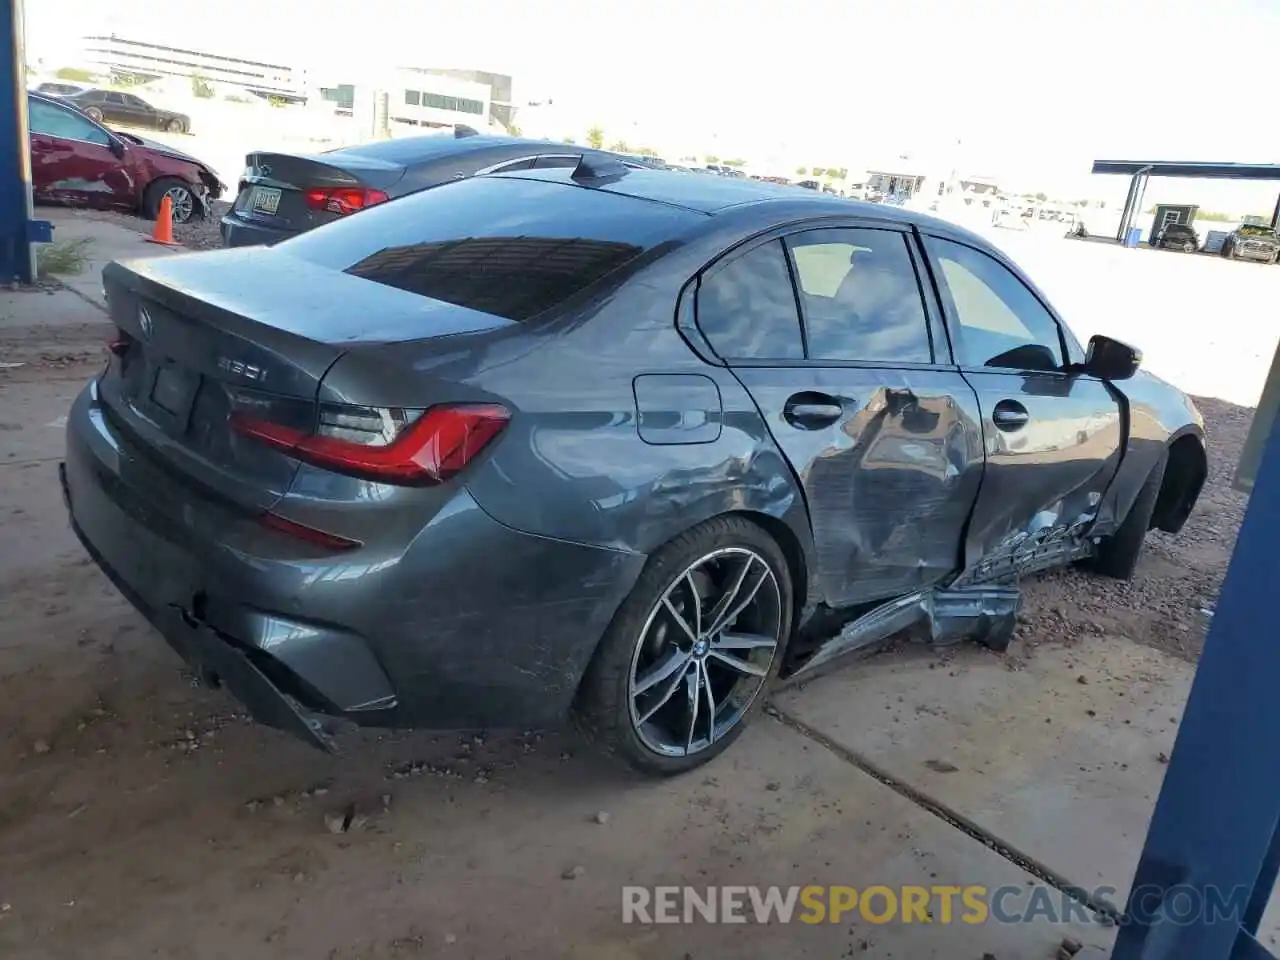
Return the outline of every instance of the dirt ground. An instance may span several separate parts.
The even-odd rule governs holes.
[[[551,956],[548,944],[562,944],[558,956],[665,957],[654,943],[611,937],[613,915],[584,893],[636,881],[635,868],[656,841],[700,829],[713,831],[709,847],[691,844],[668,869],[693,877],[721,873],[750,854],[801,858],[800,847],[770,847],[833,816],[843,796],[838,787],[801,778],[782,792],[754,766],[753,754],[822,749],[768,718],[718,767],[681,786],[637,782],[563,735],[350,734],[343,758],[327,758],[282,735],[251,724],[224,695],[194,686],[175,657],[92,566],[67,529],[55,477],[57,446],[0,457],[0,795],[0,958],[258,957]],[[1126,585],[1064,570],[1030,582],[1014,662],[1022,649],[1103,629],[1194,660],[1230,554],[1246,500],[1229,485],[1252,411],[1204,399],[1212,473],[1199,507],[1181,536],[1151,535],[1138,579]],[[25,366],[0,370],[0,436],[19,436],[14,418],[55,428],[67,399],[98,366],[103,329],[88,323],[63,326],[52,340],[18,329],[0,347]],[[876,844],[871,819],[844,821],[843,843]],[[850,955],[869,950],[867,938],[850,930]]]

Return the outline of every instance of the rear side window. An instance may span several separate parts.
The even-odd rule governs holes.
[[[810,360],[931,363],[933,359],[921,290],[904,234],[894,231],[870,229],[833,229],[803,232],[786,238],[795,266],[803,306]]]
[[[278,244],[277,251],[395,288],[516,321],[526,321],[554,307],[635,258],[676,237],[704,218],[703,214],[606,192],[547,182],[496,177],[461,180],[381,204]]]
[[[804,351],[795,296],[782,243],[776,240],[764,244],[708,273],[700,282],[697,298],[697,324],[719,356],[727,359],[804,359]]]

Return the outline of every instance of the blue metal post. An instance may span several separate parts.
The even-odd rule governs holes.
[[[1280,814],[1280,640],[1275,626],[1280,590],[1280,429],[1272,429],[1265,446],[1254,487],[1199,665],[1134,880],[1124,922],[1118,934],[1111,960],[1256,960],[1273,957],[1253,937],[1280,868],[1277,834]],[[1232,904],[1238,911],[1234,919],[1204,915],[1203,908]]]
[[[34,258],[32,242],[38,239],[48,239],[48,225],[34,223],[31,202],[31,179],[27,117],[22,0],[0,0],[0,158],[0,282],[18,281],[28,283],[34,279]]]

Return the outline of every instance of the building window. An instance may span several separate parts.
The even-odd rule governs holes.
[[[420,91],[412,90],[404,90],[404,102],[408,105],[418,106],[421,102],[421,95]]]

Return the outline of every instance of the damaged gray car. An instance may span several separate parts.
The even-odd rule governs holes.
[[[1026,275],[982,238],[923,215],[736,179],[688,177],[587,157],[575,168],[519,171],[472,178],[382,204],[276,245],[110,265],[103,275],[116,332],[110,362],[71,408],[62,481],[74,529],[98,564],[201,676],[241,699],[256,718],[330,749],[336,724],[443,728],[537,726],[575,716],[593,738],[645,771],[670,775],[700,765],[728,747],[761,708],[770,683],[814,674],[839,657],[915,624],[941,643],[971,638],[998,648],[1010,641],[1022,576],[1075,561],[1113,578],[1132,576],[1148,529],[1180,530],[1207,476],[1202,419],[1184,394],[1140,370],[1137,350],[1099,335],[1083,348]]]

